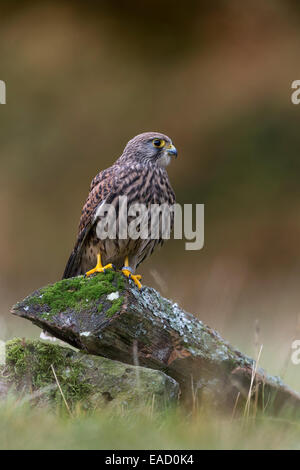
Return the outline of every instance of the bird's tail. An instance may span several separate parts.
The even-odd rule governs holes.
[[[81,269],[81,255],[74,249],[69,258],[66,265],[62,278],[63,279],[74,277],[79,275],[82,274]]]

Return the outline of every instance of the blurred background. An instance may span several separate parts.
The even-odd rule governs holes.
[[[40,331],[28,322],[13,317],[9,312],[11,305],[37,288],[60,278],[76,237],[81,208],[88,192],[90,181],[98,171],[111,165],[120,154],[129,139],[140,132],[152,130],[169,134],[178,149],[179,157],[169,168],[169,175],[179,203],[205,203],[205,247],[199,251],[185,251],[184,241],[172,240],[140,267],[144,283],[154,287],[211,326],[246,353],[255,357],[258,343],[264,345],[261,362],[271,373],[282,374],[287,382],[300,390],[300,367],[290,363],[292,339],[300,339],[300,107],[291,103],[291,83],[300,77],[300,4],[295,0],[255,0],[246,3],[235,0],[216,0],[212,2],[186,1],[179,5],[167,0],[78,2],[14,1],[1,1],[0,42],[0,77],[7,85],[7,104],[0,106],[0,198],[1,209],[0,256],[0,340],[20,335],[38,337]]]

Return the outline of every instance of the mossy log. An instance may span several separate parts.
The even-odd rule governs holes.
[[[195,403],[209,403],[218,408],[244,407],[248,397],[257,406],[274,414],[288,408],[294,413],[300,411],[300,395],[287,387],[280,378],[267,375],[261,368],[257,369],[254,379],[255,361],[234,348],[215,331],[192,315],[182,310],[178,305],[163,297],[154,289],[145,287],[140,291],[118,273],[109,272],[88,278],[80,277],[60,281],[52,285],[38,290],[13,307],[12,313],[31,321],[51,334],[77,348],[86,352],[130,364],[140,365],[163,371],[179,383],[183,400]]]
[[[9,392],[14,393],[19,397],[43,405],[64,405],[64,398],[70,411],[79,403],[82,407],[87,409],[110,408],[129,409],[148,406],[157,410],[164,409],[168,406],[177,403],[179,391],[179,387],[175,380],[160,371],[142,367],[136,367],[113,360],[76,351],[70,348],[35,340],[16,338],[6,343],[5,366],[0,367],[0,397],[5,397]]]

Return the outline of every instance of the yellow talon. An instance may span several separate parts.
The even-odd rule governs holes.
[[[132,279],[139,289],[143,288],[142,287],[142,285],[139,280],[143,277],[142,276],[137,274],[138,275],[133,275],[130,267],[129,266],[128,257],[126,257],[124,262],[124,266],[122,269],[122,273],[127,277],[130,279]]]
[[[101,253],[97,254],[97,262],[96,267],[85,273],[86,276],[90,276],[91,274],[105,272],[106,269],[113,269],[113,265],[111,263],[106,265],[103,268],[102,264],[101,259]]]

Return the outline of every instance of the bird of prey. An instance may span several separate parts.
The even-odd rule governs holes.
[[[177,151],[170,138],[163,134],[156,132],[147,132],[138,135],[128,142],[122,154],[111,167],[102,171],[92,180],[88,197],[82,209],[77,240],[64,271],[63,278],[68,278],[83,274],[89,275],[109,269],[120,269],[126,277],[131,278],[137,286],[141,288],[140,275],[135,274],[136,267],[151,255],[157,245],[161,245],[163,241],[161,234],[155,239],[151,238],[151,233],[147,239],[118,238],[118,230],[114,239],[109,238],[101,239],[97,227],[100,222],[99,211],[101,204],[111,204],[115,207],[117,218],[119,214],[119,196],[127,196],[128,207],[135,203],[144,204],[148,209],[152,203],[158,205],[167,204],[170,208],[175,202],[175,194],[170,184],[166,168],[172,158],[177,156]]]

